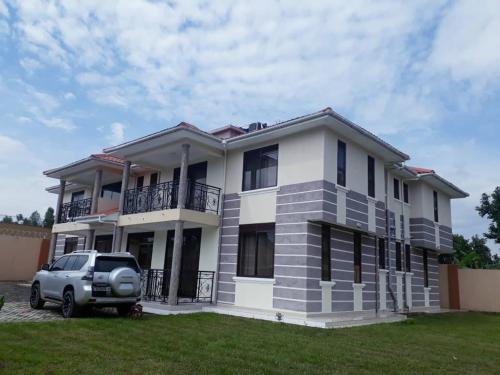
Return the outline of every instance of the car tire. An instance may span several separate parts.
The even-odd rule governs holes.
[[[30,300],[30,304],[31,308],[36,309],[42,309],[45,303],[45,302],[41,297],[40,289],[40,285],[38,283],[33,285],[32,285],[31,289]]]
[[[64,318],[71,318],[77,316],[78,310],[78,308],[75,302],[74,298],[74,294],[73,290],[68,290],[64,292],[63,296],[63,300],[61,308],[62,308],[62,314]]]
[[[131,304],[122,304],[124,305],[120,305],[116,306],[117,311],[119,316],[121,317],[125,317],[129,316],[130,313],[132,308],[135,305]]]

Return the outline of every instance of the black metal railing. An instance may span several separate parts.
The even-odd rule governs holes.
[[[169,181],[150,186],[131,189],[125,191],[124,208],[124,214],[129,214],[154,211],[177,208],[179,185],[178,181]],[[188,181],[185,208],[202,212],[211,212],[217,214],[219,213],[220,188],[204,184]]]
[[[179,280],[178,296],[177,303],[212,303],[214,278],[215,272],[211,271],[197,271],[195,272],[181,272]],[[166,269],[149,269],[142,271],[141,280],[142,298],[146,301],[155,301],[164,303],[168,302],[169,287],[170,281],[170,270]]]
[[[62,204],[58,219],[58,223],[63,223],[70,222],[75,220],[75,218],[87,215],[90,215],[92,202],[91,197],[86,199],[80,200]]]

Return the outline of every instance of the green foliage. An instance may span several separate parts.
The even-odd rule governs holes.
[[[5,301],[5,297],[4,296],[0,296],[0,311],[4,305]]]
[[[52,228],[53,225],[55,221],[54,213],[54,209],[51,207],[49,207],[46,211],[44,217],[43,223],[43,227],[48,228]]]
[[[33,211],[35,212],[32,212],[28,220],[28,222],[26,225],[38,226],[42,226],[42,222],[40,214],[39,215],[38,211]]]
[[[481,217],[487,217],[491,222],[489,226],[488,231],[485,235],[487,239],[493,239],[496,243],[500,243],[500,186],[497,186],[491,195],[483,193],[480,201],[480,205],[476,209]]]
[[[440,256],[440,263],[445,264],[458,264],[462,267],[473,268],[494,268],[500,265],[500,258],[496,255],[492,255],[488,246],[486,245],[487,239],[480,237],[477,235],[472,236],[470,240],[465,238],[463,235],[453,235],[453,244],[454,254],[444,254]]]
[[[1,222],[4,223],[5,223],[9,224],[14,222],[13,218],[11,217],[13,216],[9,216],[7,215],[3,217]]]

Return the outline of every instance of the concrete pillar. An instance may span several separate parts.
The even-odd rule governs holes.
[[[89,250],[93,249],[93,245],[95,233],[95,231],[94,229],[90,229],[87,234],[86,236],[85,245],[85,250]]]
[[[60,216],[65,192],[66,181],[63,179],[60,180],[60,185],[58,198],[55,212],[55,216],[54,221],[56,224],[59,223]],[[52,261],[55,255],[55,251],[57,240],[57,233],[52,233],[49,251],[48,260],[50,262]]]
[[[184,221],[176,221],[175,226],[174,244],[173,248],[171,272],[170,280],[168,301],[169,305],[177,305],[177,297],[179,284],[179,280],[182,256],[183,235]],[[187,187],[187,173],[189,158],[189,144],[182,144],[181,161],[179,181],[178,202],[178,208],[184,208],[186,199]]]
[[[128,187],[131,163],[130,161],[125,161],[125,164],[123,168],[122,179],[121,192],[119,202],[119,215],[122,215],[124,211],[125,197],[125,193]],[[121,245],[123,233],[123,227],[117,226],[114,231],[113,246],[113,252],[119,252],[121,248]]]
[[[102,176],[103,172],[101,169],[97,170],[96,171],[94,181],[92,197],[91,210],[91,215],[97,214],[98,210],[98,202],[100,195],[102,184]]]

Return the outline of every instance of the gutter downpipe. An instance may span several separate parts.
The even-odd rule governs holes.
[[[376,289],[375,312],[377,317],[378,317],[379,311],[379,287],[380,289],[379,280],[379,267],[378,256],[379,258],[378,249],[378,237],[376,234],[375,239],[375,272],[375,279]]]
[[[221,248],[222,234],[222,230],[224,214],[223,205],[224,205],[223,198],[225,192],[225,188],[227,176],[227,143],[225,139],[223,139],[222,142],[224,150],[224,160],[223,164],[224,172],[223,185],[221,190],[220,203],[219,201],[220,209],[220,213],[219,236],[219,240],[217,256],[216,275],[215,289],[214,298],[215,304],[217,304],[218,298],[218,285],[219,281],[220,259]]]
[[[385,246],[386,250],[386,254],[385,256],[387,261],[387,255],[389,255],[389,262],[387,262],[386,267],[388,270],[388,279],[387,286],[390,295],[393,302],[393,311],[395,312],[398,310],[397,301],[394,295],[391,285],[391,271],[390,244],[391,240],[390,229],[390,222],[388,202],[388,174],[387,169],[384,170],[385,178],[385,197],[386,219],[386,242]]]

